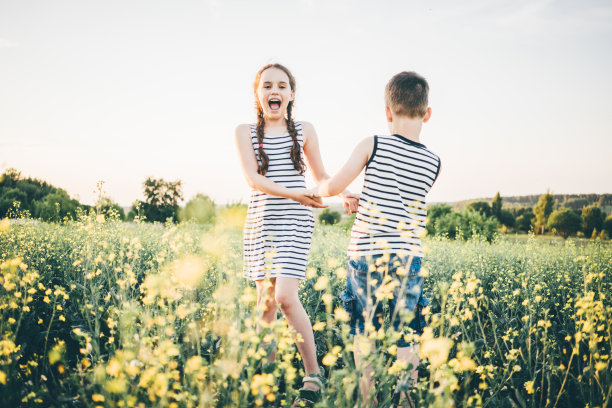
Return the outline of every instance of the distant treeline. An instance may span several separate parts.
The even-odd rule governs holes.
[[[592,194],[554,195],[548,193],[537,196],[501,197],[499,193],[491,200],[474,200],[429,206],[427,229],[428,235],[467,239],[479,236],[491,241],[499,231],[506,232],[521,231],[542,234],[548,231],[559,234],[565,238],[576,235],[592,238],[599,237],[607,240],[612,234],[612,194]],[[30,217],[44,221],[57,222],[75,219],[81,214],[92,213],[120,220],[154,222],[172,222],[187,221],[213,225],[217,218],[217,206],[211,198],[203,194],[197,194],[182,207],[178,204],[183,198],[181,181],[168,181],[161,179],[147,178],[142,184],[145,201],[136,200],[126,216],[122,207],[103,194],[102,183],[98,183],[98,200],[94,206],[84,205],[69,197],[67,192],[38,179],[24,178],[16,169],[9,169],[0,176],[0,219]],[[320,213],[319,220],[323,224],[337,224],[342,216],[336,211],[325,210]],[[243,204],[237,203],[228,206],[223,210],[244,212]],[[346,229],[351,227],[353,218],[349,217],[343,225]]]
[[[482,200],[458,202],[452,206],[448,204],[436,204],[429,207],[427,231],[431,235],[446,236],[450,238],[470,238],[477,235],[491,241],[499,228],[506,232],[518,231],[525,232],[532,231],[537,234],[543,234],[548,231],[558,234],[565,238],[576,235],[592,238],[600,237],[608,240],[612,235],[612,214],[606,214],[606,208],[612,208],[612,194],[556,195],[548,193],[537,196],[501,197],[499,193],[489,202]],[[502,201],[509,201],[514,204],[502,209]]]
[[[89,207],[71,198],[65,190],[53,186],[44,181],[31,178],[22,178],[21,173],[14,169],[9,169],[0,176],[0,217],[18,218],[24,215],[47,221],[59,221],[66,218],[75,219],[78,209],[87,211]]]
[[[612,194],[551,194],[553,201],[555,207],[563,207],[575,210],[580,210],[586,206],[596,205],[608,212],[612,212]],[[535,206],[542,195],[526,195],[524,196],[512,196],[502,197],[505,204],[509,207],[531,207]],[[472,199],[470,200],[465,200],[452,203],[453,207],[459,209],[465,208],[471,203],[477,201],[484,201],[490,203],[492,199]]]
[[[166,222],[191,221],[201,223],[214,224],[216,215],[216,206],[213,200],[202,194],[198,194],[182,207],[178,204],[183,198],[181,181],[166,181],[162,179],[147,178],[143,183],[144,201],[136,200],[127,215],[122,208],[109,197],[105,196],[102,190],[102,182],[98,183],[98,200],[94,206],[85,205],[70,197],[66,191],[41,180],[29,177],[23,177],[20,172],[14,169],[7,169],[0,177],[0,218],[18,218],[29,217],[43,221],[56,222],[76,219],[79,214],[87,214],[94,210],[96,214],[123,220],[132,220],[136,219],[149,222]]]

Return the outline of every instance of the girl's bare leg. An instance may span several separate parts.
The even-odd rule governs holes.
[[[255,281],[257,293],[257,308],[262,310],[262,321],[269,325],[271,323],[276,319],[277,307],[274,296],[275,290],[275,284],[276,278],[271,278],[273,279]],[[268,360],[272,363],[275,359],[276,355],[276,350],[272,350],[268,356]],[[263,347],[268,347],[268,344],[262,344]]]
[[[316,357],[316,346],[314,340],[314,336],[310,320],[298,297],[298,286],[299,280],[296,278],[288,278],[280,277],[276,279],[275,292],[275,299],[288,323],[301,337],[301,341],[297,341],[297,347],[303,361],[306,374],[319,374],[320,372]],[[307,382],[304,386],[317,390],[317,386]]]

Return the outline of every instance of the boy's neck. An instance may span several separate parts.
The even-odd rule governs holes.
[[[392,122],[388,123],[390,132],[393,134],[397,134],[415,142],[420,143],[420,134],[423,123],[423,118],[411,118],[401,116],[403,117],[394,117]]]

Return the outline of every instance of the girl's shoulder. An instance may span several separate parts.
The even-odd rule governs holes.
[[[307,139],[309,135],[315,135],[316,133],[314,127],[310,122],[304,121],[295,121],[296,128],[302,131],[300,132],[304,135]]]
[[[256,125],[254,124],[239,124],[235,129],[235,133],[236,135],[245,134],[250,134]]]
[[[305,121],[295,121],[296,126],[300,126],[305,130],[314,130],[314,126],[309,122]]]
[[[235,129],[235,136],[236,140],[250,140],[252,139],[253,131],[253,124],[239,124]]]

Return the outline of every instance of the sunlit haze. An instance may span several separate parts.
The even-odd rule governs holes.
[[[383,87],[394,73],[412,69],[429,79],[432,120],[424,126],[420,141],[442,158],[442,173],[428,196],[430,201],[454,201],[468,198],[545,193],[612,193],[612,122],[609,117],[612,110],[612,4],[605,1],[314,1],[97,1],[0,1],[0,172],[11,167],[62,188],[85,204],[93,204],[95,183],[102,179],[108,195],[125,207],[142,197],[142,183],[147,176],[182,181],[186,200],[202,192],[221,204],[239,200],[248,203],[249,189],[241,173],[233,136],[236,125],[255,121],[252,83],[259,66],[278,61],[291,69],[297,81],[295,118],[312,122],[317,131],[326,170],[331,174],[338,171],[357,143],[365,137],[388,132],[384,114]],[[350,189],[360,190],[359,179]]]

